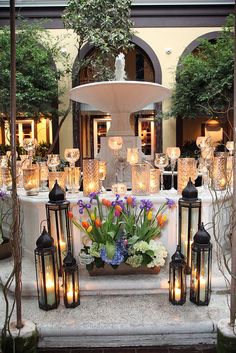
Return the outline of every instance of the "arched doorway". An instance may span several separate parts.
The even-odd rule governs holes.
[[[96,110],[96,108],[81,103],[80,108],[80,120],[74,109],[73,119],[74,141],[74,145],[79,147],[84,158],[88,156],[94,158],[99,151],[100,145],[100,139],[105,136],[109,128],[111,118],[108,114]],[[144,41],[137,37],[133,38],[134,47],[126,56],[126,64],[125,68],[128,80],[144,81],[151,82],[161,83],[161,69],[159,61],[152,49]],[[140,137],[142,141],[142,150],[145,154],[147,159],[153,159],[154,153],[162,148],[162,125],[160,121],[155,121],[156,109],[160,109],[160,105],[152,104],[141,111],[131,115],[130,122],[135,132],[135,135]],[[73,86],[93,82],[93,72],[91,67],[85,67],[73,81]],[[84,58],[90,55],[96,55],[94,48],[88,45],[81,50],[80,57]]]
[[[206,114],[201,114],[195,119],[182,119],[181,117],[177,117],[176,130],[176,136],[177,146],[181,147],[184,146],[194,146],[193,142],[195,142],[197,137],[206,135],[211,136],[213,144],[217,145],[221,143],[229,134],[231,123],[228,123],[227,121],[216,116],[210,116]],[[219,35],[222,32],[211,32],[203,35],[199,37],[190,43],[185,49],[180,57],[177,67],[177,70],[182,58],[189,54],[192,54],[197,56],[202,54],[199,48],[201,39],[207,39],[210,43],[215,44]]]

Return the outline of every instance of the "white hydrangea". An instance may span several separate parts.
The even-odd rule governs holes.
[[[143,260],[141,253],[140,255],[135,255],[128,257],[127,261],[126,259],[126,264],[127,264],[135,268],[140,267],[142,263],[142,259]]]
[[[148,249],[149,251],[149,244],[147,242],[143,241],[138,241],[140,242],[135,243],[133,247],[135,251],[141,251],[139,252],[145,253]]]

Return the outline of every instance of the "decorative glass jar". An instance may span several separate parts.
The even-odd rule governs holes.
[[[148,195],[150,191],[150,167],[149,165],[145,163],[140,163],[142,164],[136,164],[132,166],[132,193],[135,195],[140,195],[140,196],[144,195]]]
[[[88,197],[90,193],[95,192],[99,192],[100,188],[99,171],[99,161],[95,159],[84,159],[83,162],[83,195]]]
[[[160,190],[160,171],[159,169],[151,168],[150,171],[150,194],[158,193]]]
[[[224,190],[226,189],[227,181],[227,156],[228,154],[224,152],[217,152],[213,158],[211,172],[210,171],[211,181],[211,185],[213,189],[217,191],[220,190]]]
[[[29,163],[26,163],[25,161],[23,168],[23,186],[26,192],[26,195],[31,196],[33,196],[38,195],[39,191],[39,168],[38,164],[31,164],[29,159]]]
[[[189,180],[190,177],[193,183],[194,182],[197,176],[197,169],[196,160],[193,158],[179,158],[177,163],[178,167],[178,171],[177,186],[178,193],[182,193],[183,190],[186,186]]]

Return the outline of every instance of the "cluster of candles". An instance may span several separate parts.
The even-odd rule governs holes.
[[[68,215],[70,203],[65,198],[65,193],[56,181],[53,188],[49,194],[49,201],[46,206],[48,233],[45,227],[42,232],[36,243],[35,255],[35,259],[37,283],[39,307],[44,310],[51,310],[57,308],[60,302],[59,277],[62,277],[64,303],[67,308],[75,308],[80,304],[79,285],[79,272],[77,263],[73,255],[73,250],[70,232],[70,224]]]

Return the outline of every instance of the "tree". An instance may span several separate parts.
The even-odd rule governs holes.
[[[20,20],[17,30],[16,41],[16,94],[17,116],[21,113],[37,121],[42,116],[49,118],[59,115],[58,108],[59,98],[63,92],[58,87],[61,78],[70,71],[68,54],[62,51],[60,41],[50,36],[49,32],[42,27],[43,23],[41,22],[29,24],[26,20]],[[7,25],[0,32],[0,93],[0,110],[2,118],[9,117],[10,107],[10,29]],[[56,67],[55,64],[60,62],[60,67]]]
[[[86,58],[82,58],[78,57],[75,76],[77,76],[80,70],[89,65],[93,72],[95,81],[111,79],[114,79],[114,58],[121,52],[125,52],[132,46],[131,41],[133,35],[132,26],[132,22],[130,18],[130,14],[131,0],[73,0],[69,0],[68,5],[63,16],[64,24],[67,29],[71,29],[77,34],[77,42],[78,54],[80,54],[81,49],[87,42],[95,49],[94,54]]]
[[[234,66],[234,39],[232,33],[234,22],[234,17],[232,15],[227,18],[226,24],[216,41],[201,40],[197,50],[183,58],[178,66],[176,74],[176,82],[174,91],[172,96],[171,115],[183,118],[196,118],[201,115],[208,116],[216,116],[224,118],[228,117],[229,113],[233,108],[233,88]]]

